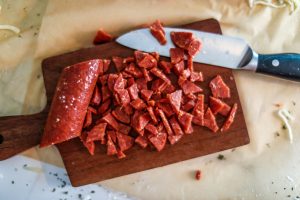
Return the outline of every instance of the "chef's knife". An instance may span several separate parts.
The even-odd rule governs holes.
[[[234,69],[244,69],[280,77],[286,79],[300,81],[300,54],[293,53],[271,54],[257,54],[243,39],[232,37],[199,31],[177,28],[165,28],[167,43],[166,45],[162,45],[153,37],[148,29],[144,28],[129,32],[119,37],[116,41],[121,44],[130,48],[148,52],[158,52],[160,55],[170,57],[169,49],[174,47],[169,34],[173,31],[178,32],[192,32],[196,37],[201,39],[203,46],[201,52],[195,56],[194,61],[196,62]]]

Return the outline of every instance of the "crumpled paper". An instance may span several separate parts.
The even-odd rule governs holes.
[[[300,182],[299,160],[300,124],[300,83],[292,82],[241,70],[234,73],[251,140],[249,145],[155,169],[104,181],[100,183],[108,187],[125,192],[140,199],[261,199],[282,199],[289,195],[294,198],[300,190],[296,187]],[[51,0],[48,5],[42,24],[35,54],[34,61],[91,45],[97,29],[102,28],[116,36],[140,25],[159,19],[167,25],[178,25],[209,18],[219,19],[224,34],[244,38],[259,53],[299,52],[300,40],[300,12],[289,15],[289,9],[273,9],[269,7],[260,6],[250,9],[247,1],[233,0],[220,1],[208,0],[167,0],[163,1],[155,0],[144,1],[132,0],[116,0],[112,1],[98,0],[63,0]],[[21,107],[29,105],[41,109],[45,103],[44,94],[42,90],[43,79],[35,79],[28,84],[23,85],[27,98],[21,99],[19,105],[1,98],[1,114],[9,114],[27,110]],[[290,144],[281,122],[276,114],[277,108],[275,103],[280,103],[289,110],[296,119],[292,124],[294,132],[294,144]],[[23,154],[56,165],[63,166],[59,153],[54,147],[43,149],[31,149]],[[16,71],[11,76],[15,76],[14,81],[9,77],[3,76],[0,81],[6,80],[14,83],[0,84],[1,91],[11,92],[16,88],[20,88],[23,83],[22,78],[40,74],[40,67],[32,70],[25,70],[18,75]],[[195,173],[199,168],[202,172],[202,177],[200,181],[196,181],[194,177]],[[223,154],[226,159],[222,160],[217,159],[219,154]],[[7,61],[15,60],[12,53]],[[32,93],[26,87],[35,87]]]

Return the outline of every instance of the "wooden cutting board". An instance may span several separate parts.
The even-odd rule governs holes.
[[[231,105],[236,102],[238,103],[238,110],[235,121],[227,133],[213,133],[205,127],[194,126],[194,133],[191,135],[185,135],[176,145],[172,146],[168,144],[162,152],[158,152],[148,149],[142,149],[136,145],[131,149],[125,152],[128,157],[120,160],[113,156],[106,156],[106,145],[96,144],[95,155],[91,157],[78,138],[57,145],[70,179],[73,186],[78,186],[137,172],[170,164],[224,150],[244,145],[249,143],[249,138],[235,82],[231,70],[213,66],[209,66],[204,64],[194,63],[195,69],[203,72],[205,78],[204,82],[199,85],[204,88],[208,88],[209,81],[218,74],[222,76],[231,89],[232,98],[226,102]],[[4,159],[38,144],[56,86],[60,73],[64,67],[89,59],[100,58],[110,58],[115,55],[125,57],[133,54],[133,50],[122,46],[114,42],[113,42],[45,59],[42,64],[44,78],[47,97],[47,106],[42,112],[34,115],[26,116],[4,117],[0,119],[0,159]],[[180,27],[222,34],[218,23],[214,18],[189,24]],[[225,120],[221,119],[217,122],[220,126]],[[206,98],[209,94],[209,90],[205,90]]]

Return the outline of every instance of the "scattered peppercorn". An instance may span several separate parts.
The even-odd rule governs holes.
[[[82,194],[78,194],[78,198],[81,199],[82,199]]]
[[[225,160],[225,156],[221,154],[219,154],[217,158],[220,160]]]
[[[275,133],[278,138],[280,135],[280,134],[281,133],[277,132]]]
[[[286,190],[286,188],[283,189]]]
[[[291,190],[293,191],[294,189],[292,186]]]
[[[196,180],[200,180],[201,178],[201,171],[199,170],[197,170],[195,176]]]
[[[53,187],[52,192],[55,192],[57,190],[54,188]]]
[[[93,191],[92,189],[91,193],[95,193],[94,189]]]
[[[13,184],[16,182],[12,181],[10,182]]]
[[[284,130],[288,129],[287,128],[286,125],[283,125],[282,128]]]
[[[287,195],[287,197],[291,197],[291,195]]]
[[[56,173],[52,175],[57,176],[59,175]]]
[[[296,103],[295,100],[294,102],[293,100],[292,102],[295,107]]]
[[[23,167],[26,168],[27,166],[27,164],[24,164]]]
[[[63,194],[67,195],[68,193],[68,191],[64,191]]]

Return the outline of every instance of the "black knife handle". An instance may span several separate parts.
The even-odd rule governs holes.
[[[267,55],[259,54],[258,59],[258,63],[256,71],[257,72],[270,75],[277,76],[282,78],[296,81],[300,81],[300,54],[292,53],[283,53],[281,54],[269,54]]]

